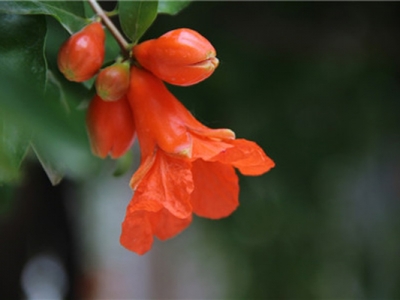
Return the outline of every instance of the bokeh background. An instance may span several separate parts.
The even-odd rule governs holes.
[[[0,299],[399,299],[400,295],[400,57],[400,4],[395,2],[374,3],[344,2],[203,2],[195,1],[176,16],[160,15],[142,39],[155,38],[171,29],[186,27],[197,30],[211,41],[217,50],[220,66],[208,80],[191,87],[169,87],[201,122],[211,127],[230,127],[237,136],[256,141],[276,163],[275,169],[260,177],[240,177],[240,206],[234,214],[223,220],[208,220],[195,217],[192,225],[177,237],[165,242],[156,241],[148,254],[139,256],[119,246],[120,225],[132,194],[127,184],[140,159],[136,146],[131,169],[123,176],[113,178],[114,162],[106,161],[96,173],[84,179],[69,177],[53,188],[39,164],[26,162],[24,180],[17,186],[0,186],[2,198],[0,222]]]

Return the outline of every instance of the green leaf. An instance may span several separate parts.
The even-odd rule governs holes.
[[[45,143],[37,142],[34,137],[32,143],[31,141],[31,146],[35,154],[53,186],[59,184],[64,176],[64,172],[62,168],[57,163],[57,161],[52,161],[47,154],[47,150],[42,148]],[[61,106],[68,114],[71,113],[71,106],[68,102],[67,98],[61,83],[51,70],[48,70],[47,74],[47,78],[45,96],[50,97],[53,99],[58,99]]]
[[[57,19],[70,34],[78,31],[88,24],[89,20],[85,19],[85,13],[83,3],[82,1],[33,1],[0,1],[0,13],[8,14],[31,15],[35,15],[39,14],[50,15]]]
[[[32,143],[32,148],[34,151],[39,161],[50,181],[53,186],[54,186],[60,183],[64,176],[64,172],[63,169],[58,166],[57,161],[52,161],[48,159],[48,157],[43,149],[41,149],[40,145],[35,145],[35,143]]]
[[[44,89],[46,69],[46,62],[44,56],[44,47],[46,31],[46,25],[44,16],[32,16],[14,15],[0,14],[0,31],[2,34],[2,41],[0,45],[0,72],[5,74],[14,73],[21,79],[29,81],[31,85],[39,86]]]
[[[11,122],[13,121],[2,114],[0,114],[0,182],[9,182],[17,180],[19,177],[19,171],[21,163],[25,156],[28,150],[29,146],[30,136],[24,131],[16,125]]]
[[[34,146],[40,151],[39,155],[47,170],[53,169],[73,176],[83,176],[99,165],[90,152],[90,148],[85,129],[85,110],[77,108],[78,104],[87,97],[88,91],[82,85],[66,81],[59,72],[46,72],[46,63],[43,56],[43,48],[46,30],[45,16],[7,15],[2,14],[0,18],[0,30],[2,34],[2,42],[0,46],[0,90],[2,94],[0,100],[1,124],[6,124],[0,137],[2,141],[0,158],[3,175],[1,179],[14,178],[18,175],[16,168],[23,156],[24,148],[29,146],[32,139]],[[57,68],[54,54],[49,62],[52,67]],[[57,179],[52,177],[53,184]]]
[[[36,87],[39,90],[43,91],[45,87],[46,77],[46,62],[44,58],[44,46],[46,30],[46,25],[44,16],[34,16],[12,15],[0,14],[0,32],[2,32],[2,42],[0,45],[0,74],[8,80],[16,79],[18,81],[24,82]],[[8,93],[6,89],[0,89],[2,93],[0,109],[0,182],[11,181],[18,178],[20,165],[29,147],[31,133],[29,127],[22,128],[7,108],[10,105],[15,105],[17,101],[23,101],[28,100],[28,97],[15,99]],[[6,80],[1,82],[9,87]],[[18,90],[22,87],[14,87]]]
[[[122,29],[126,36],[135,44],[136,44],[141,37],[154,21],[156,19],[157,13],[158,1],[148,1],[144,0],[142,1],[120,1],[118,5],[119,5],[119,17]]]
[[[114,62],[116,58],[120,53],[120,48],[118,44],[114,38],[113,38],[111,32],[110,34],[109,30],[106,30],[106,35],[105,54],[105,62]]]
[[[89,5],[89,1],[83,1],[83,3],[85,15],[86,18],[93,18],[95,15],[95,13],[92,8],[90,4]]]
[[[158,13],[162,13],[171,15],[175,15],[179,13],[179,12],[190,4],[191,0],[172,1],[166,0],[159,0],[158,7]]]
[[[73,104],[72,97],[76,101],[75,93],[70,91],[68,87],[62,86],[64,100],[62,100],[60,95],[56,95],[57,88],[51,88],[51,92],[44,94],[33,86],[15,76],[6,76],[0,72],[0,89],[5,97],[0,97],[0,111],[4,113],[7,117],[7,121],[15,125],[21,133],[33,131],[32,139],[25,139],[26,142],[31,140],[43,164],[44,161],[46,171],[55,170],[58,174],[84,178],[98,167],[98,162],[91,153],[85,127],[85,110],[79,109]],[[71,111],[66,112],[65,106],[62,101],[67,101]],[[54,178],[51,179],[55,182]]]

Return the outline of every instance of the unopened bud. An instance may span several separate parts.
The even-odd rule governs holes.
[[[92,152],[99,157],[104,158],[109,155],[113,158],[121,157],[131,146],[133,142],[135,131],[133,116],[129,103],[126,97],[124,97],[116,101],[103,101],[97,94],[91,101],[87,113],[86,121]]]
[[[62,45],[58,53],[57,61],[59,69],[69,81],[82,82],[91,78],[98,72],[104,61],[105,50],[105,35],[104,30],[100,22],[95,22],[88,25],[78,32],[74,34],[66,41]]]
[[[120,63],[118,62],[101,70],[96,78],[95,85],[97,93],[103,100],[108,101],[114,101],[119,99],[123,97],[127,93],[129,86],[129,81],[130,67],[129,62]]]
[[[187,86],[195,84],[202,81],[210,76],[219,64],[214,47],[208,40],[197,32],[193,30],[185,28],[170,31],[156,39],[146,41],[135,46],[132,51],[134,57],[139,63],[143,67],[151,72],[159,78],[168,83],[181,86]]]

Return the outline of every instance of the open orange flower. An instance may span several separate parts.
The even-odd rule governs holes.
[[[121,245],[139,254],[143,254],[151,248],[154,235],[162,240],[170,238],[179,233],[190,224],[193,213],[203,217],[215,219],[228,216],[237,208],[239,189],[235,167],[244,175],[261,175],[274,167],[274,163],[256,143],[242,139],[235,139],[234,133],[228,129],[211,129],[198,122],[186,108],[170,93],[161,80],[143,69],[132,67],[130,87],[127,96],[133,112],[137,133],[142,155],[139,168],[132,177],[130,184],[135,191],[134,196],[128,206],[126,217],[122,224]]]

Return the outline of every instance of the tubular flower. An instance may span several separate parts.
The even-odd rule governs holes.
[[[143,254],[151,248],[154,235],[162,240],[170,238],[179,233],[190,224],[193,212],[199,216],[214,219],[222,218],[231,214],[239,204],[238,200],[239,188],[235,167],[244,175],[261,175],[274,167],[274,163],[256,143],[242,139],[236,139],[234,133],[228,129],[210,129],[199,122],[192,115],[168,90],[162,81],[149,72],[132,66],[130,84],[127,96],[133,112],[137,133],[142,155],[140,166],[132,177],[130,184],[135,191],[132,199],[128,206],[126,217],[122,224],[121,245],[139,254]]]
[[[108,154],[113,158],[117,158],[123,155],[131,146],[133,142],[135,133],[135,128],[132,114],[128,100],[125,96],[118,100],[114,101],[104,101],[97,95],[94,96],[89,105],[86,117],[86,124],[92,151],[96,155],[104,159]]]
[[[133,55],[142,66],[164,81],[174,85],[187,86],[195,84],[202,81],[210,76],[218,66],[219,62],[216,56],[216,51],[210,42],[196,31],[185,28],[180,28],[166,33],[159,38],[146,41],[139,44],[132,49]]]

